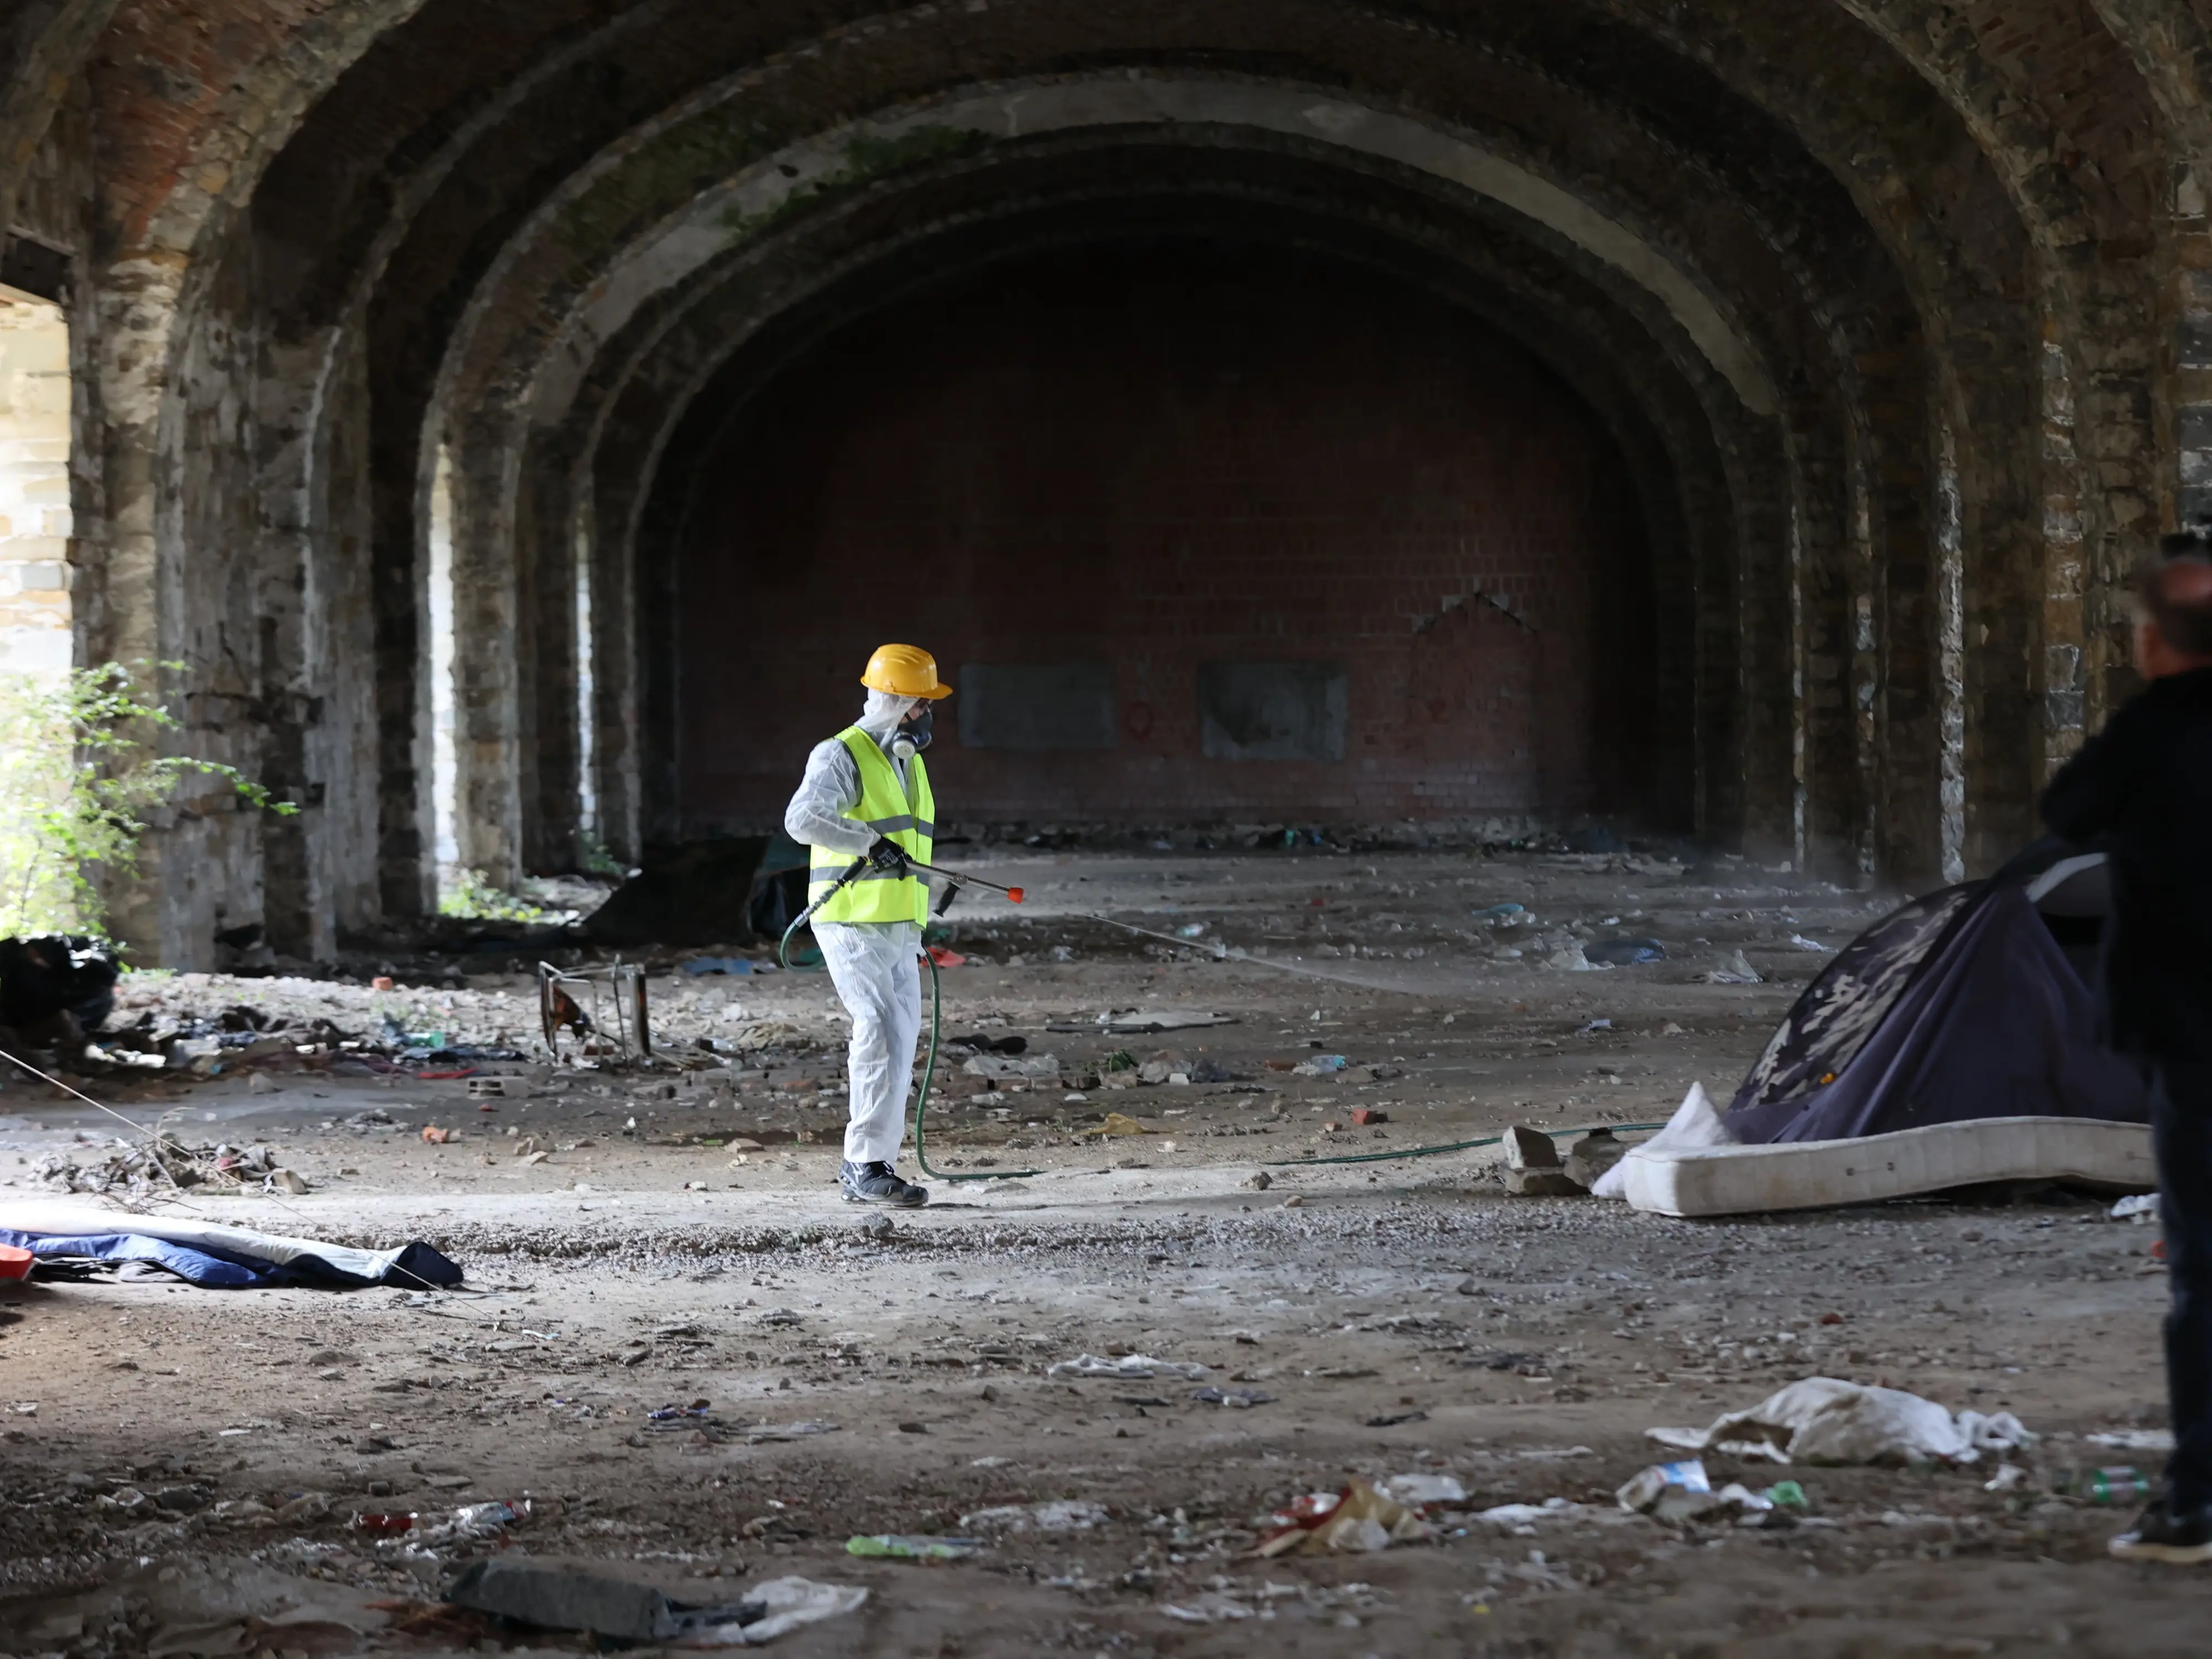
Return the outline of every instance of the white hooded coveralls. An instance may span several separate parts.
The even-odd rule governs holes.
[[[816,921],[811,927],[836,992],[852,1019],[848,1059],[848,1119],[842,1158],[849,1163],[895,1162],[903,1136],[905,1104],[912,1083],[922,1014],[918,962],[922,931],[917,923],[842,923]],[[834,738],[817,744],[809,756],[803,780],[786,811],[785,829],[793,841],[854,857],[866,853],[876,839],[873,830],[842,815],[862,798],[858,768],[842,742]],[[858,725],[883,748],[903,787],[908,781],[908,766],[890,750],[898,723],[918,700],[870,690]]]

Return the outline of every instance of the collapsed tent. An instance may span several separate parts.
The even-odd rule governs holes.
[[[1695,1096],[1670,1129],[1625,1159],[1614,1189],[1639,1207],[1674,1214],[1707,1214],[1860,1201],[1990,1181],[2072,1179],[2108,1187],[2139,1188],[2149,1176],[2148,1088],[2140,1068],[2100,1043],[2092,982],[2111,895],[2104,855],[2045,840],[1985,880],[1948,887],[1903,905],[1848,944],[1798,999],[1721,1116]]]
[[[1972,1119],[2038,1115],[2148,1123],[2148,1089],[2139,1069],[2099,1042],[2091,981],[2111,894],[2105,856],[2045,840],[1984,881],[1947,888],[1898,908],[1845,946],[1800,997],[1737,1091],[1724,1120],[1734,1139],[1748,1144],[1844,1139]]]
[[[413,1242],[394,1249],[367,1250],[324,1242],[273,1235],[185,1218],[143,1215],[81,1205],[12,1201],[0,1203],[0,1243],[29,1250],[39,1261],[142,1262],[169,1272],[195,1285],[210,1288],[276,1288],[292,1286],[352,1289],[379,1285],[418,1290],[451,1287],[463,1282],[463,1269],[425,1243]]]

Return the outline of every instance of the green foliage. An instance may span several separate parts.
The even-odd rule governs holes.
[[[614,857],[601,841],[593,836],[585,835],[580,838],[581,855],[580,861],[584,872],[603,876],[624,877],[628,874],[627,867]]]
[[[18,673],[0,674],[0,936],[68,931],[105,937],[108,915],[100,881],[127,880],[137,873],[138,840],[149,826],[143,815],[168,804],[186,775],[220,778],[252,805],[286,817],[298,811],[227,763],[157,752],[161,734],[179,726],[168,711],[145,700],[125,665],[110,661],[53,679]]]
[[[553,914],[524,899],[495,888],[481,870],[461,869],[441,890],[438,907],[440,915],[454,918],[532,924],[554,920]]]

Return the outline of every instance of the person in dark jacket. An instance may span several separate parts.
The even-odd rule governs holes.
[[[2212,543],[2193,533],[2166,538],[2166,562],[2147,571],[2140,585],[2134,655],[2147,684],[2052,780],[2041,806],[2051,830],[2077,843],[2100,842],[2107,852],[2113,887],[2112,921],[2102,973],[2109,1041],[2143,1062],[2153,1083],[2153,1128],[2172,1300],[2165,1332],[2171,1419],[2176,1443],[2165,1486],[2130,1530],[2111,1540],[2115,1556],[2179,1563],[2212,1562]]]

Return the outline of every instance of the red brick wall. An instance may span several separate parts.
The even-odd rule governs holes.
[[[786,371],[756,399],[702,478],[681,583],[684,817],[692,831],[763,825],[779,817],[809,747],[858,713],[857,675],[878,641],[921,643],[955,683],[961,663],[1109,662],[1122,720],[1115,749],[1060,754],[963,749],[949,704],[931,758],[945,820],[1377,820],[1538,810],[1634,810],[1649,790],[1650,577],[1632,487],[1599,419],[1539,362],[1471,316],[1364,271],[1275,252],[1172,246],[1061,254],[996,269],[969,286],[913,300],[848,328]],[[1332,659],[1349,668],[1350,724],[1343,763],[1210,761],[1202,755],[1195,679],[1203,661]]]

